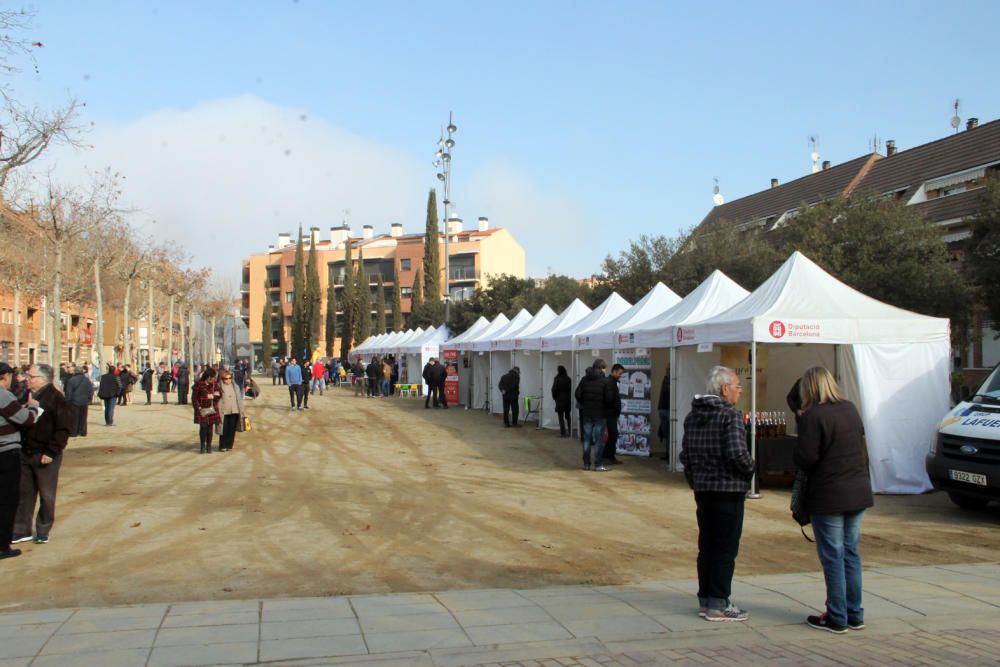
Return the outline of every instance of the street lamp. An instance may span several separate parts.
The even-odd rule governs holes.
[[[444,322],[446,326],[450,319],[450,276],[449,233],[448,225],[449,217],[448,211],[451,203],[450,196],[451,161],[454,145],[453,134],[458,130],[453,121],[452,112],[449,112],[449,123],[446,129],[447,136],[443,131],[439,140],[434,165],[438,170],[437,177],[444,185],[444,196],[445,268]]]

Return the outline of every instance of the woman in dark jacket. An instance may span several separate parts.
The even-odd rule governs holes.
[[[151,405],[151,395],[153,388],[153,380],[155,373],[148,363],[142,373],[140,382],[142,390],[146,393],[146,405]]]
[[[171,370],[161,363],[159,367],[159,372],[157,385],[157,389],[162,398],[162,404],[168,404],[168,398],[173,382],[173,376]]]
[[[864,627],[862,600],[862,565],[858,547],[864,510],[874,505],[863,424],[855,405],[843,398],[835,379],[823,366],[807,369],[801,380],[800,391],[803,413],[799,422],[799,437],[794,455],[795,463],[809,476],[806,498],[826,585],[826,612],[819,616],[808,616],[809,626],[839,634]]]
[[[189,371],[187,365],[182,363],[178,368],[176,377],[177,399],[177,404],[185,405],[188,403],[189,381]]]
[[[192,392],[192,401],[194,408],[194,422],[199,424],[200,445],[201,445],[200,453],[211,453],[212,436],[215,425],[221,423],[220,404],[222,393],[217,383],[215,370],[209,367],[202,374],[200,379],[194,386]]]
[[[560,365],[557,369],[557,374],[554,379],[551,391],[559,421],[560,431],[560,437],[568,437],[571,428],[570,413],[573,392],[572,387],[572,382],[567,373],[565,367]]]

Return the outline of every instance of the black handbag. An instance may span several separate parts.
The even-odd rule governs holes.
[[[811,524],[810,513],[806,501],[808,493],[808,475],[802,469],[798,469],[793,482],[791,495],[790,508],[793,519],[800,525],[800,529],[803,535],[810,543],[814,541],[804,532],[804,526]]]

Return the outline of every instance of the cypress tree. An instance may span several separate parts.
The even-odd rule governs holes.
[[[291,323],[291,355],[301,361],[307,341],[303,335],[306,331],[308,312],[308,298],[305,271],[304,253],[302,247],[302,230],[301,225],[299,227],[295,255],[295,264],[293,286],[293,299]]]
[[[334,356],[334,350],[336,334],[336,314],[337,308],[334,277],[331,274],[329,277],[327,295],[327,306],[325,325],[325,353],[328,358]]]
[[[376,306],[376,319],[375,334],[381,334],[386,332],[386,321],[385,310],[386,306],[384,292],[384,283],[381,273],[379,273],[377,283]]]
[[[287,341],[285,333],[285,323],[283,310],[283,306],[279,301],[279,306],[276,315],[278,322],[277,353],[279,357],[287,356]]]
[[[356,319],[355,326],[357,340],[363,343],[371,334],[371,328],[372,324],[371,317],[372,306],[371,293],[363,262],[363,253],[359,248],[359,256],[355,286],[355,315]]]
[[[419,268],[414,278],[411,294],[411,312],[415,311],[418,307],[422,307],[424,303],[421,281],[421,274]]]
[[[305,322],[308,334],[304,337],[310,353],[317,348],[321,329],[321,307],[322,297],[318,272],[318,266],[319,260],[313,234],[310,233],[310,247],[306,281],[308,300],[307,306],[308,316]]]
[[[443,318],[443,307],[441,301],[441,274],[439,252],[439,241],[440,237],[436,201],[436,191],[432,188],[429,193],[428,197],[425,233],[425,245],[423,261],[423,272],[424,278],[423,291],[426,301],[425,315],[436,323]]]
[[[405,324],[402,312],[401,299],[401,289],[398,272],[394,277],[392,312],[393,322],[392,320],[393,331],[403,331]]]
[[[266,372],[270,372],[270,367],[272,355],[273,329],[273,319],[274,315],[271,296],[269,281],[265,278],[264,301],[262,312],[262,333],[261,337],[262,343],[262,349],[261,360]]]
[[[354,325],[354,308],[355,310],[353,283],[354,279],[353,271],[352,248],[350,237],[346,242],[343,297],[341,305],[343,314],[342,323],[341,356],[347,358],[352,348]]]

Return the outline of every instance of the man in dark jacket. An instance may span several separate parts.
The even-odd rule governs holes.
[[[699,615],[709,621],[745,621],[749,615],[730,602],[731,584],[742,531],[745,499],[754,470],[754,463],[747,449],[743,415],[733,407],[738,401],[742,391],[741,381],[735,371],[722,365],[711,368],[708,379],[708,394],[694,396],[691,411],[684,420],[683,444],[680,458],[689,485],[694,491],[699,529],[697,566],[699,582]]]
[[[21,555],[21,549],[11,548],[13,540],[12,531],[19,500],[21,465],[21,429],[32,426],[38,415],[37,403],[31,398],[28,406],[23,406],[10,390],[15,377],[15,369],[6,363],[0,362],[0,560]],[[32,539],[28,536],[17,541],[27,541]]]
[[[188,397],[190,381],[190,371],[186,363],[181,363],[178,368],[176,377],[177,403],[185,406],[188,402]]]
[[[372,358],[372,359],[365,369],[365,373],[367,384],[367,397],[375,397],[378,395],[377,388],[378,379],[381,374],[381,364],[376,356]]]
[[[607,443],[603,451],[603,459],[606,464],[617,465],[623,462],[616,457],[617,442],[619,438],[619,430],[618,423],[622,409],[620,392],[618,382],[620,378],[625,372],[624,366],[620,364],[613,364],[608,380],[610,403],[607,419]]]
[[[586,471],[592,467],[596,471],[604,472],[608,470],[602,463],[604,445],[603,442],[608,416],[612,408],[612,397],[608,379],[605,375],[606,363],[603,359],[597,359],[592,366],[586,369],[584,378],[580,382],[575,391],[575,397],[580,407],[583,437],[583,467]]]
[[[107,372],[101,376],[98,389],[98,397],[104,402],[104,417],[106,426],[113,426],[115,405],[122,388],[121,381],[115,371],[114,365],[109,363],[107,366]]]
[[[432,401],[434,409],[439,407],[439,395],[437,385],[437,359],[432,357],[428,361],[425,365],[422,371],[422,377],[424,380],[426,389],[425,402],[425,409],[429,409]]]
[[[441,404],[442,408],[447,409],[448,407],[447,399],[445,395],[445,385],[447,378],[447,369],[446,365],[435,359],[436,362],[433,371],[433,375],[438,398]]]
[[[520,380],[519,371],[519,367],[515,366],[509,371],[501,377],[498,386],[502,396],[504,425],[506,427],[518,427],[519,407],[519,384]]]
[[[53,384],[53,368],[46,364],[34,364],[28,370],[28,387],[43,412],[34,424],[25,432],[21,452],[21,471],[19,501],[13,529],[13,541],[25,541],[32,533],[32,520],[35,524],[34,540],[35,544],[46,544],[55,516],[56,492],[63,451],[69,438],[70,408],[65,398]],[[38,504],[37,518],[35,512],[36,500]]]
[[[145,405],[151,405],[151,396],[153,389],[153,385],[155,373],[149,364],[147,362],[141,374],[140,381],[141,388],[145,393],[147,398]]]
[[[71,411],[70,432],[70,437],[87,437],[87,422],[89,407],[94,391],[93,385],[82,369],[74,366],[73,371],[66,383],[66,399],[70,406]]]

